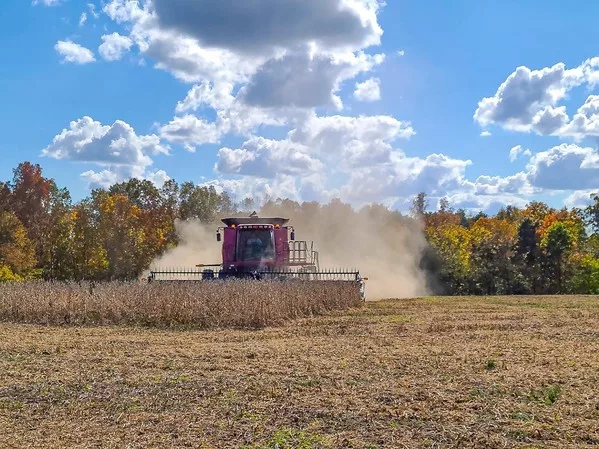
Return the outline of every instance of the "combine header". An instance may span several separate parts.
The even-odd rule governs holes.
[[[148,281],[206,281],[235,279],[274,280],[327,281],[345,281],[359,284],[362,297],[365,298],[365,280],[358,270],[335,269],[321,270],[319,264],[319,253],[315,250],[313,242],[295,240],[295,229],[287,225],[289,218],[260,218],[254,213],[249,217],[221,219],[224,225],[218,228],[216,234],[217,241],[222,243],[222,263],[214,264],[200,264],[188,269],[151,269]]]

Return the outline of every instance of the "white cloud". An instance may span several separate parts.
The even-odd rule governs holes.
[[[528,149],[524,149],[521,145],[517,145],[510,149],[509,158],[510,162],[514,162],[520,155],[531,157],[532,155],[531,151]]]
[[[518,145],[510,151],[510,161],[522,156],[530,158],[526,171],[509,176],[480,176],[471,182],[465,173],[472,162],[437,153],[424,157],[410,157],[395,145],[397,140],[409,138],[416,133],[410,123],[388,116],[319,115],[315,108],[343,109],[342,93],[352,94],[360,101],[380,100],[380,80],[368,73],[385,60],[385,54],[368,54],[365,49],[379,45],[382,32],[376,16],[384,2],[373,0],[291,0],[284,2],[255,0],[250,8],[232,9],[210,0],[111,0],[104,3],[103,11],[123,29],[103,37],[97,52],[106,60],[119,60],[135,46],[141,59],[191,85],[186,97],[177,103],[173,120],[159,127],[158,135],[138,136],[128,124],[119,121],[108,127],[87,117],[73,123],[45,151],[48,157],[96,163],[102,169],[86,171],[84,178],[98,185],[133,176],[143,176],[160,184],[168,175],[160,170],[149,172],[153,154],[169,152],[162,142],[180,145],[190,152],[205,144],[217,144],[230,134],[243,136],[243,144],[229,144],[218,151],[215,172],[228,178],[214,181],[239,193],[325,199],[337,194],[352,202],[381,201],[390,204],[401,202],[422,190],[433,196],[448,196],[461,204],[490,207],[506,201],[518,204],[528,195],[549,190],[588,188],[595,179],[599,159],[593,149],[549,151],[535,155]],[[476,121],[484,127],[481,137],[491,136],[491,124],[517,131],[581,138],[599,134],[599,96],[590,96],[571,119],[561,103],[575,86],[599,84],[599,58],[595,58],[569,70],[561,63],[538,71],[519,66],[491,97],[481,99],[475,114]],[[62,52],[65,61],[82,63],[95,61],[93,52],[69,41],[60,41],[71,46]],[[277,140],[257,136],[261,127],[282,126],[287,135]],[[569,170],[577,181],[555,180]],[[89,4],[89,18],[97,16],[93,4]],[[359,75],[364,75],[365,82],[352,82]],[[395,55],[405,56],[401,49]],[[89,53],[81,59],[81,51]]]
[[[348,183],[341,188],[342,199],[363,204],[375,201],[395,202],[412,196],[423,191],[432,196],[443,196],[447,192],[461,189],[464,182],[464,174],[466,167],[470,165],[472,161],[457,160],[442,154],[432,154],[423,159],[415,157],[407,157],[403,153],[395,151],[391,155],[390,162],[376,166],[366,167],[352,171]]]
[[[584,208],[594,203],[592,198],[598,194],[599,194],[599,187],[593,190],[584,190],[576,191],[564,199],[564,205],[569,208]]]
[[[366,101],[370,102],[380,100],[381,96],[380,87],[380,80],[377,78],[372,78],[362,83],[356,83],[355,87],[354,96],[357,100],[362,101]]]
[[[335,115],[319,117],[312,113],[300,126],[289,133],[290,140],[301,143],[324,155],[330,155],[335,156],[340,154],[345,147],[352,146],[355,150],[356,144],[367,145],[382,143],[389,144],[399,138],[407,139],[413,136],[415,132],[410,122],[401,121],[391,116],[360,116],[356,117]]]
[[[165,125],[160,128],[160,136],[167,141],[183,145],[185,149],[191,152],[195,152],[196,146],[208,143],[218,143],[221,136],[221,132],[214,123],[209,123],[192,115],[188,114],[181,117],[175,117],[169,124]]]
[[[294,108],[263,108],[250,106],[246,104],[238,97],[233,96],[234,85],[226,82],[216,83],[204,82],[192,87],[183,101],[178,102],[176,110],[178,114],[206,108],[216,111],[216,124],[219,134],[233,133],[247,136],[261,125],[282,126],[297,120],[306,115],[305,111]]]
[[[153,183],[153,184],[159,188],[163,186],[167,181],[171,180],[171,177],[163,170],[157,170],[157,171],[149,173],[144,177]]]
[[[313,108],[321,106],[336,106],[339,110],[342,106],[341,99],[335,95],[344,80],[353,78],[361,72],[367,72],[384,61],[384,55],[369,55],[362,52],[355,54],[350,52],[325,55],[311,55],[306,51],[287,52],[280,58],[272,59],[260,68],[240,94],[240,99],[248,105],[262,107],[284,107]]]
[[[483,127],[495,124],[509,130],[521,132],[534,132],[541,135],[570,136],[580,137],[592,132],[592,128],[581,127],[571,121],[564,106],[558,106],[559,102],[565,99],[569,91],[579,86],[586,84],[592,88],[599,80],[599,58],[592,58],[571,69],[566,69],[565,64],[561,63],[538,70],[532,70],[524,66],[518,67],[501,85],[493,97],[484,98],[479,102],[473,118]]]
[[[468,212],[473,213],[481,211],[491,214],[495,214],[503,207],[507,205],[515,206],[524,209],[529,201],[521,196],[505,194],[493,195],[477,195],[467,192],[457,192],[446,195],[452,207],[456,209],[463,209]]]
[[[107,189],[113,185],[133,178],[150,180],[157,188],[162,187],[166,181],[171,179],[164,170],[160,170],[153,172],[146,172],[139,167],[133,166],[110,166],[109,168],[98,172],[93,170],[89,170],[81,173],[80,177],[85,181],[90,189],[99,188]]]
[[[473,184],[466,183],[474,192],[477,196],[488,196],[513,195],[521,197],[532,194],[535,190],[530,184],[529,180],[526,173],[522,172],[506,177],[480,175]]]
[[[85,12],[83,12],[80,17],[79,22],[79,26],[82,27],[87,21],[87,13]]]
[[[582,147],[572,144],[563,144],[536,154],[531,158],[527,167],[529,180],[533,186],[545,190],[585,190],[597,188],[599,184],[599,151],[589,147]]]
[[[396,54],[400,57],[406,56],[405,55],[405,50],[401,49],[399,50],[398,50]]]
[[[242,55],[236,55],[229,50],[217,48],[205,48],[200,45],[197,40],[174,30],[166,29],[160,26],[150,3],[145,3],[142,8],[137,1],[127,0],[113,0],[103,6],[103,10],[109,18],[120,24],[126,25],[130,32],[130,37],[138,47],[142,54],[154,60],[156,68],[168,71],[180,80],[191,83],[200,81],[237,82],[247,81],[249,75],[266,60],[256,57],[252,58]]]
[[[240,149],[221,148],[218,153],[218,162],[216,168],[219,173],[238,174],[268,178],[276,178],[278,174],[291,175],[305,175],[317,172],[323,169],[323,164],[317,159],[309,155],[309,150],[301,144],[291,142],[287,140],[276,141],[259,137],[255,137],[245,142]]]
[[[285,198],[293,200],[300,201],[304,198],[303,190],[301,185],[295,176],[279,174],[274,179],[247,177],[209,180],[201,185],[206,186],[214,186],[218,193],[225,191],[231,195],[235,200],[240,201],[246,198],[252,198],[256,204],[261,204],[270,199]]]
[[[92,51],[80,45],[69,40],[64,41],[58,41],[54,49],[63,57],[62,61],[63,63],[67,62],[79,64],[86,64],[96,61]]]
[[[342,102],[337,94],[343,83],[383,62],[384,54],[370,55],[361,51],[367,46],[380,44],[381,29],[377,21],[377,14],[380,7],[378,0],[291,0],[287,2],[260,0],[252,3],[252,7],[230,10],[216,2],[204,0],[192,2],[186,0],[173,2],[155,1],[140,5],[137,1],[113,0],[104,6],[104,11],[114,21],[129,26],[131,39],[139,47],[141,54],[154,60],[157,68],[167,70],[184,82],[195,83],[229,84],[234,87],[241,85],[237,102],[253,108],[272,109],[314,108],[324,106],[342,107]],[[286,15],[291,9],[294,14]]]
[[[201,84],[195,85],[191,88],[186,97],[183,101],[178,102],[176,109],[177,114],[190,111],[195,111],[204,106],[207,106],[215,110],[223,110],[229,108],[235,99],[232,94],[234,86],[230,83],[221,83],[215,84],[208,82],[202,82]]]
[[[122,59],[125,54],[131,49],[133,42],[129,37],[123,36],[116,32],[109,35],[103,35],[101,38],[103,42],[98,49],[101,56],[108,61],[116,61]]]
[[[125,122],[118,120],[112,125],[103,125],[87,116],[71,122],[69,127],[53,138],[53,142],[42,151],[42,156],[62,160],[91,163],[105,168],[99,172],[88,170],[81,175],[92,186],[105,186],[109,184],[133,177],[144,177],[147,169],[153,162],[150,156],[160,154],[168,154],[168,148],[162,145],[158,136],[154,135],[137,135],[131,126]]]
[[[50,6],[54,6],[59,5],[61,0],[33,0],[32,3],[34,5],[43,4],[41,5]]]
[[[599,137],[599,95],[590,95],[582,106],[578,110],[571,120],[562,130],[562,135],[573,136],[575,140],[579,141],[587,136]]]
[[[87,5],[90,12],[94,19],[98,19],[100,16],[100,14],[96,11],[96,7],[95,4],[91,3],[87,3],[89,4]]]

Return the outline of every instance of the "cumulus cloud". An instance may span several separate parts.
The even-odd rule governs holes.
[[[168,71],[180,80],[191,83],[202,81],[229,81],[240,82],[246,80],[264,60],[260,58],[252,58],[242,55],[236,55],[231,51],[224,49],[202,47],[197,40],[175,30],[171,30],[161,27],[153,10],[151,2],[146,2],[141,7],[138,1],[128,0],[112,0],[103,6],[103,10],[108,17],[119,24],[126,25],[130,32],[129,37],[139,49],[141,54],[154,60],[157,68]]]
[[[531,158],[527,167],[529,180],[533,186],[546,190],[587,190],[597,188],[599,184],[599,153],[595,148],[583,147],[573,144],[563,144],[536,154]]]
[[[44,151],[46,156],[101,165],[101,170],[90,170],[81,175],[90,183],[101,186],[130,176],[145,177],[159,184],[169,177],[161,170],[149,171],[153,155],[169,153],[163,142],[180,145],[190,152],[204,144],[218,144],[228,134],[243,135],[242,144],[223,146],[218,150],[215,171],[218,185],[237,194],[325,200],[337,195],[356,204],[374,200],[390,205],[403,203],[421,190],[433,197],[447,196],[458,204],[492,207],[504,201],[519,205],[526,196],[537,192],[587,188],[596,181],[597,155],[593,150],[578,147],[547,150],[534,156],[520,145],[510,150],[510,161],[524,156],[530,159],[525,171],[509,176],[482,176],[470,181],[465,174],[472,162],[437,153],[421,157],[408,156],[396,143],[416,134],[410,122],[387,116],[318,115],[317,107],[343,109],[344,86],[358,101],[375,101],[381,99],[380,80],[367,74],[384,61],[386,55],[366,53],[367,48],[379,44],[382,33],[377,16],[384,2],[373,0],[253,0],[250,8],[231,7],[233,0],[222,3],[206,0],[111,0],[103,4],[104,13],[123,28],[120,33],[104,35],[97,52],[109,62],[121,59],[135,47],[144,59],[190,85],[187,96],[176,104],[174,119],[159,126],[158,135],[140,136],[123,121],[106,126],[87,117],[71,124]],[[479,102],[474,118],[485,129],[480,136],[490,136],[492,124],[512,130],[580,139],[598,133],[599,97],[591,95],[571,118],[561,103],[575,86],[599,84],[599,57],[569,69],[562,63],[539,70],[519,66],[493,94]],[[277,140],[256,136],[261,127],[281,126],[287,135]],[[90,51],[69,41],[61,41],[81,48],[70,48],[70,63],[86,60],[72,55],[87,50],[87,63],[96,59]],[[576,181],[558,180],[569,169]],[[350,81],[363,74],[365,82]]]
[[[594,203],[593,198],[599,194],[599,188],[592,190],[582,190],[574,192],[564,199],[564,205],[569,208],[584,208]]]
[[[191,152],[195,152],[196,146],[208,143],[218,143],[221,136],[221,130],[219,130],[216,124],[207,122],[192,115],[188,114],[183,116],[174,118],[169,124],[165,125],[160,128],[160,136],[166,141],[183,145],[186,150]]]
[[[162,187],[166,181],[171,179],[164,170],[160,170],[153,172],[147,172],[135,166],[110,166],[109,168],[101,171],[88,170],[80,174],[81,179],[85,181],[90,189],[101,188],[108,188],[116,183],[122,182],[132,178],[143,179],[149,180],[158,188]]]
[[[355,87],[354,96],[357,100],[362,101],[366,101],[370,102],[380,100],[381,96],[380,87],[380,80],[377,78],[372,78],[362,83],[356,83]]]
[[[156,170],[158,171],[147,173],[144,177],[150,181],[159,188],[163,186],[167,181],[171,180],[171,177],[163,170]]]
[[[599,80],[599,57],[585,60],[581,65],[567,70],[563,62],[538,70],[532,70],[524,66],[518,67],[500,86],[494,96],[484,98],[479,102],[473,118],[483,127],[495,124],[509,130],[521,132],[534,132],[541,135],[571,136],[579,136],[587,132],[584,127],[577,130],[575,125],[570,124],[570,119],[564,106],[558,106],[559,102],[565,99],[569,91],[576,87],[586,84],[593,88]]]
[[[183,101],[178,102],[176,109],[177,114],[204,109],[212,109],[216,114],[215,124],[219,134],[223,135],[230,133],[247,136],[260,126],[282,126],[297,121],[306,116],[305,110],[290,107],[266,108],[248,105],[238,96],[233,95],[234,86],[230,83],[219,83],[203,82],[192,87]]]
[[[234,86],[230,83],[218,83],[216,84],[205,81],[192,87],[183,101],[178,102],[176,109],[177,114],[190,111],[195,111],[202,107],[209,107],[215,110],[224,110],[231,106],[235,99],[232,93]]]
[[[133,41],[127,36],[123,36],[116,32],[108,35],[103,35],[101,38],[103,42],[99,47],[98,50],[101,56],[107,61],[116,61],[122,59],[125,54],[130,51],[130,50],[133,45]]]
[[[312,113],[300,126],[289,133],[289,137],[292,141],[301,142],[313,149],[324,154],[338,151],[353,141],[365,143],[382,142],[390,143],[399,138],[407,139],[416,134],[410,122],[399,120],[391,116],[359,116],[355,117],[338,115],[332,116],[317,116]]]
[[[142,54],[154,60],[157,68],[167,70],[181,80],[191,83],[240,86],[238,104],[261,109],[301,108],[308,109],[324,106],[342,108],[342,102],[337,94],[343,82],[371,69],[384,61],[384,54],[371,55],[362,51],[368,46],[380,44],[381,29],[376,18],[381,4],[376,0],[294,0],[283,2],[260,0],[252,2],[251,7],[243,8],[213,1],[161,1],[145,2],[142,7],[137,1],[113,0],[103,7],[110,19],[130,27],[130,37]],[[274,116],[281,115],[276,111],[271,111]]]
[[[384,55],[369,55],[362,52],[357,54],[349,53],[330,55],[312,55],[306,50],[286,53],[283,57],[270,60],[253,76],[249,83],[243,90],[241,96],[242,101],[252,106],[269,107],[288,107],[311,108],[322,106],[342,106],[341,100],[335,94],[344,80],[354,78],[358,73],[369,71],[376,65],[383,63]]]
[[[434,195],[468,188],[476,195],[475,183],[468,182],[465,178],[465,170],[472,162],[452,158],[442,154],[434,154],[424,158],[408,157],[400,150],[393,147],[392,143],[399,138],[408,138],[415,133],[409,124],[387,116],[363,117],[350,117],[342,116],[320,117],[312,115],[291,131],[285,139],[275,140],[256,137],[250,139],[237,149],[223,148],[219,151],[216,169],[221,174],[245,175],[261,179],[273,180],[282,175],[310,180],[295,186],[299,195],[321,200],[329,199],[334,194],[349,202],[360,204],[372,201],[381,201],[391,204],[399,198],[405,198],[422,191]],[[340,186],[326,185],[326,181],[337,174],[347,181]],[[514,182],[509,179],[503,182],[504,187],[496,186],[495,191],[515,191]],[[235,185],[238,193],[244,183],[238,180]],[[499,180],[488,180],[487,185],[499,185]],[[479,194],[491,194],[481,188]],[[477,185],[484,184],[482,179]]]
[[[529,157],[533,155],[529,149],[525,149],[520,145],[518,145],[511,148],[509,154],[509,158],[510,162],[513,162],[518,159],[521,155]]]
[[[284,198],[300,201],[304,198],[303,189],[301,184],[295,176],[279,174],[273,179],[249,177],[240,177],[223,179],[221,178],[208,181],[202,184],[204,186],[214,186],[218,193],[225,191],[238,201],[241,201],[246,198],[250,198],[259,204],[271,199]]]
[[[563,129],[563,135],[572,136],[575,140],[579,141],[587,136],[599,137],[599,95],[592,95],[587,98],[585,103],[580,107],[570,122]]]
[[[432,154],[424,158],[408,157],[401,152],[393,152],[388,163],[357,169],[351,172],[349,180],[341,189],[341,195],[344,199],[361,204],[376,201],[382,201],[394,203],[423,191],[432,196],[441,196],[446,192],[460,188],[466,167],[470,165],[472,161],[457,160],[442,154]]]
[[[85,12],[83,12],[80,17],[79,22],[79,26],[82,27],[87,21],[87,13]]]
[[[324,165],[317,159],[309,155],[309,150],[301,144],[291,142],[287,140],[272,140],[259,137],[255,137],[245,142],[240,149],[221,148],[218,153],[218,162],[216,168],[219,173],[240,174],[265,178],[276,178],[278,174],[291,175],[305,175],[321,171]]]
[[[64,41],[60,40],[55,46],[55,50],[62,56],[62,62],[64,63],[87,64],[95,61],[95,57],[92,51],[80,45],[69,40]]]
[[[379,44],[382,31],[377,20],[379,5],[377,0],[356,1],[334,0],[289,0],[285,1],[259,0],[252,1],[251,7],[241,7],[233,0],[215,2],[211,0],[153,0],[160,24],[165,27],[197,38],[202,45],[211,48],[224,48],[243,53],[271,54],[279,49],[290,48],[309,42],[318,47],[330,49],[340,48],[354,50]]]
[[[498,196],[508,194],[522,197],[533,193],[535,189],[531,185],[527,176],[523,171],[514,175],[505,177],[497,176],[489,176],[485,175],[478,177],[474,183],[466,183],[465,191],[471,190],[478,196]]]
[[[100,172],[88,171],[81,175],[92,185],[104,185],[132,177],[142,177],[147,169],[153,162],[150,155],[169,154],[168,148],[161,144],[159,137],[155,135],[137,135],[132,127],[125,122],[118,120],[111,125],[103,125],[90,117],[86,116],[71,122],[69,127],[53,138],[53,142],[42,151],[42,156],[56,159],[90,163],[98,165],[106,168]]]

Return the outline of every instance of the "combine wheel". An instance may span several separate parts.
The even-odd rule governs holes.
[[[214,270],[204,270],[202,273],[202,280],[212,280],[216,277],[215,276]]]

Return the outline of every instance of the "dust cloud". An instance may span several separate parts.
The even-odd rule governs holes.
[[[222,261],[221,248],[221,244],[216,241],[216,230],[214,226],[209,225],[205,225],[196,220],[182,221],[184,220],[175,220],[175,228],[179,241],[179,245],[165,252],[161,257],[154,260],[151,265],[151,269],[193,269],[198,264],[220,264]]]
[[[315,248],[319,253],[320,269],[358,269],[363,277],[367,277],[366,292],[368,300],[376,300],[390,298],[410,298],[428,295],[426,272],[420,268],[420,263],[423,253],[428,246],[421,225],[416,221],[392,212],[382,206],[370,206],[356,212],[348,205],[335,201],[320,208],[313,203],[298,209],[294,208],[277,207],[261,212],[262,217],[274,214],[290,218],[290,225],[295,228],[296,240],[314,241]]]
[[[258,212],[260,217],[281,217],[290,219],[289,225],[294,227],[296,240],[314,241],[314,249],[319,252],[320,269],[358,269],[363,277],[367,277],[366,292],[368,300],[421,297],[428,295],[426,273],[419,267],[423,252],[428,246],[419,222],[391,212],[382,206],[370,206],[356,212],[349,205],[335,201],[325,205],[314,203],[299,204],[284,201],[272,203]],[[152,269],[192,269],[198,264],[222,263],[221,244],[216,241],[215,230],[221,223],[206,226],[196,221],[176,221],[179,244],[152,263]],[[248,214],[235,214],[240,217]]]

